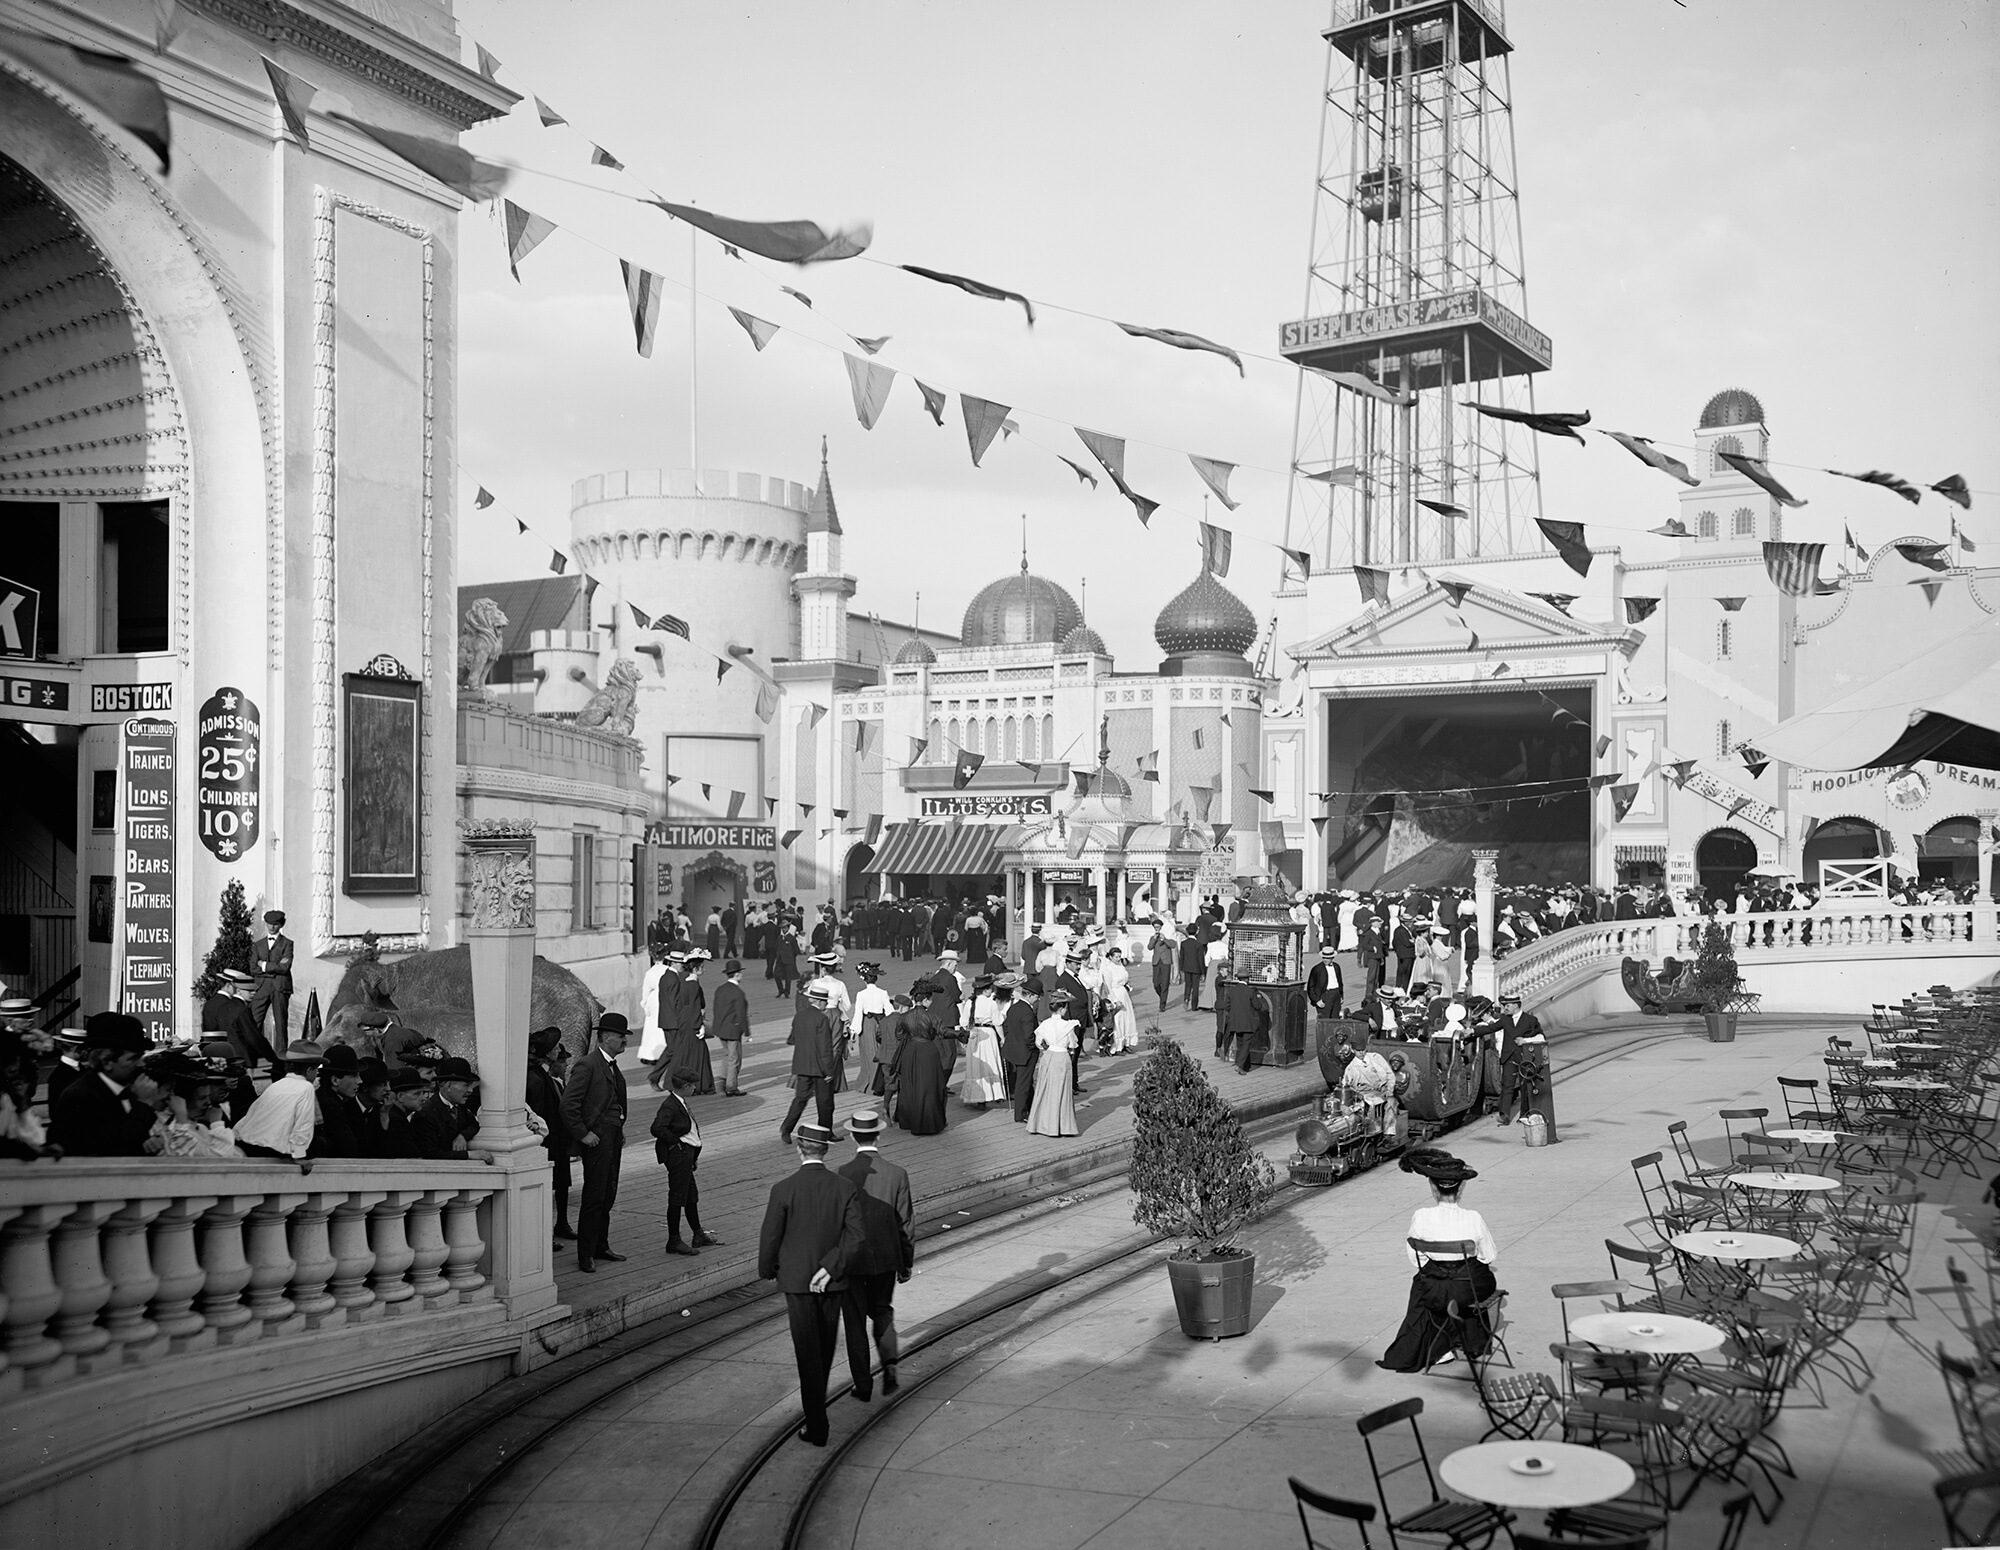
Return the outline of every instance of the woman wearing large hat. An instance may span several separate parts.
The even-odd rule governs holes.
[[[1459,1203],[1464,1185],[1478,1173],[1454,1156],[1436,1148],[1419,1147],[1405,1153],[1398,1166],[1428,1180],[1432,1203],[1413,1212],[1408,1239],[1439,1246],[1436,1250],[1406,1249],[1415,1267],[1405,1319],[1378,1366],[1391,1371],[1421,1372],[1436,1364],[1454,1360],[1461,1344],[1473,1359],[1483,1355],[1491,1339],[1484,1317],[1472,1311],[1498,1288],[1492,1270],[1498,1251],[1481,1215]],[[1455,1301],[1463,1322],[1452,1319],[1450,1308]]]

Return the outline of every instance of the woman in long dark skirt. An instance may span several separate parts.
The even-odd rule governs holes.
[[[1478,1175],[1457,1158],[1436,1148],[1416,1148],[1403,1155],[1401,1169],[1428,1178],[1433,1203],[1414,1212],[1407,1237],[1435,1243],[1471,1242],[1473,1247],[1470,1259],[1453,1252],[1419,1255],[1415,1249],[1407,1250],[1415,1269],[1404,1321],[1378,1366],[1391,1371],[1422,1372],[1434,1365],[1455,1360],[1461,1344],[1472,1358],[1483,1356],[1491,1340],[1484,1318],[1472,1312],[1473,1307],[1498,1289],[1491,1267],[1498,1256],[1491,1234],[1480,1214],[1459,1203],[1464,1184]],[[1464,1319],[1462,1331],[1451,1319],[1449,1304],[1456,1301]]]
[[[946,1128],[946,1081],[948,1070],[942,1054],[951,1035],[939,1031],[928,1013],[910,1015],[905,1024],[908,1034],[892,1058],[898,1093],[896,1124],[912,1135],[934,1135]]]

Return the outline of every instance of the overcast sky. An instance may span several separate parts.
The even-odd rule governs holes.
[[[575,127],[541,129],[530,101],[465,144],[576,182],[521,173],[509,195],[564,227],[509,276],[498,214],[470,207],[461,222],[462,581],[543,574],[549,555],[499,511],[470,509],[476,484],[552,538],[567,541],[570,481],[593,471],[690,465],[688,228],[614,193],[659,195],[750,219],[873,220],[872,257],[965,273],[1034,297],[1039,319],[864,261],[788,269],[729,260],[701,237],[696,305],[700,465],[812,481],[824,432],[861,608],[907,620],[921,590],[924,622],[953,628],[974,590],[1017,564],[1024,512],[1033,568],[1077,590],[1125,669],[1151,666],[1153,614],[1195,574],[1202,491],[1184,451],[1238,463],[1234,589],[1267,617],[1283,523],[1295,373],[1279,363],[1180,353],[1059,308],[1199,333],[1274,358],[1278,326],[1301,312],[1325,57],[1326,0],[1012,0],[1004,6],[888,0],[718,4],[675,0],[459,0],[460,28],[500,58],[502,84],[542,97]],[[1979,493],[1968,525],[1985,561],[2000,555],[2000,308],[1993,279],[2000,191],[2000,7],[1983,0],[1510,0],[1512,75],[1531,322],[1554,339],[1555,367],[1537,381],[1541,407],[1591,409],[1597,424],[1684,445],[1708,395],[1743,385],[1763,400],[1779,466],[1888,468],[1925,484],[1960,471]],[[1675,513],[1675,484],[1594,437],[1586,447],[1543,441],[1544,515],[1619,534],[1641,558],[1666,550],[1642,531]],[[1842,519],[1870,546],[1916,530],[1945,537],[1946,509],[1794,468],[1787,480],[1812,503],[1787,534],[1839,540]],[[1107,485],[1092,494],[1051,453],[1084,458],[1072,424],[1129,437],[1131,484],[1164,505],[1148,532]],[[1023,432],[971,466],[955,400],[941,430],[925,415],[910,376],[1012,405]],[[875,430],[857,424],[840,353],[850,334],[893,337],[878,359],[900,373]],[[614,254],[669,277],[653,359],[637,358]],[[759,355],[724,304],[781,325]],[[586,165],[592,140],[628,163],[626,176]]]

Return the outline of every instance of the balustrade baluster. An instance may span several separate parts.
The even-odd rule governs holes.
[[[8,1397],[19,1388],[20,1372],[11,1367],[4,1345],[0,1342],[0,1398]],[[9,1304],[4,1281],[0,1281],[0,1337],[4,1337],[7,1310]],[[0,1228],[20,1214],[20,1208],[0,1205]]]
[[[130,1200],[105,1223],[101,1235],[102,1266],[112,1285],[103,1313],[104,1325],[121,1360],[128,1362],[151,1360],[166,1345],[156,1324],[145,1316],[148,1305],[158,1293],[161,1279],[153,1267],[147,1234],[150,1223],[173,1202],[168,1198]]]
[[[379,1317],[381,1310],[365,1281],[374,1267],[374,1254],[368,1240],[368,1214],[384,1197],[384,1192],[352,1193],[334,1209],[329,1226],[329,1245],[336,1264],[329,1288],[336,1304],[352,1323]]]
[[[309,1331],[344,1316],[327,1288],[336,1266],[329,1239],[329,1219],[340,1197],[332,1194],[309,1194],[288,1219],[288,1242],[294,1268],[288,1296],[296,1312],[305,1317]]]
[[[149,1235],[151,1267],[159,1283],[147,1313],[150,1320],[169,1341],[169,1353],[177,1353],[213,1342],[206,1320],[192,1306],[206,1279],[195,1247],[195,1228],[199,1218],[217,1202],[215,1197],[186,1197],[172,1201],[152,1224]]]
[[[245,1302],[266,1336],[294,1333],[305,1325],[286,1293],[297,1269],[288,1244],[287,1219],[308,1197],[303,1194],[274,1194],[266,1196],[250,1213],[245,1229],[245,1247],[250,1269]]]
[[[485,1245],[480,1236],[477,1217],[480,1204],[489,1192],[457,1192],[446,1200],[444,1208],[444,1235],[448,1250],[445,1265],[445,1280],[458,1293],[461,1303],[490,1299],[494,1293],[476,1267],[484,1255]]]
[[[205,1278],[198,1301],[204,1321],[222,1344],[233,1344],[256,1338],[260,1331],[250,1308],[241,1299],[251,1277],[251,1268],[243,1247],[243,1222],[263,1198],[262,1193],[219,1197],[197,1226],[197,1246]]]
[[[456,1300],[456,1294],[441,1272],[450,1251],[443,1234],[442,1215],[444,1204],[455,1191],[434,1191],[423,1192],[411,1204],[406,1223],[406,1238],[413,1252],[408,1283],[422,1300],[426,1309],[448,1306]]]
[[[420,1192],[398,1191],[389,1194],[371,1211],[368,1221],[368,1237],[375,1257],[369,1283],[377,1300],[389,1315],[416,1310],[413,1301],[417,1293],[405,1277],[414,1262],[415,1254],[406,1237],[405,1220],[413,1202],[421,1197]]]
[[[79,1358],[79,1371],[89,1371],[87,1359],[111,1345],[111,1335],[96,1319],[109,1298],[113,1285],[104,1270],[99,1236],[102,1223],[125,1205],[122,1200],[88,1201],[75,1205],[56,1229],[51,1242],[52,1269],[63,1298],[49,1330],[66,1352]]]
[[[71,1208],[65,1204],[27,1206],[0,1230],[0,1286],[4,1286],[9,1300],[5,1315],[4,1348],[11,1365],[22,1369],[30,1387],[64,1375],[73,1367],[59,1342],[45,1333],[48,1323],[62,1305],[63,1293],[54,1276],[50,1254],[49,1236]]]

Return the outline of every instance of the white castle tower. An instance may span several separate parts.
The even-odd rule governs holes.
[[[845,661],[848,657],[848,602],[857,590],[857,578],[842,572],[842,531],[828,473],[827,444],[823,436],[821,475],[806,512],[806,567],[792,579],[792,590],[799,603],[799,660],[804,661]]]

